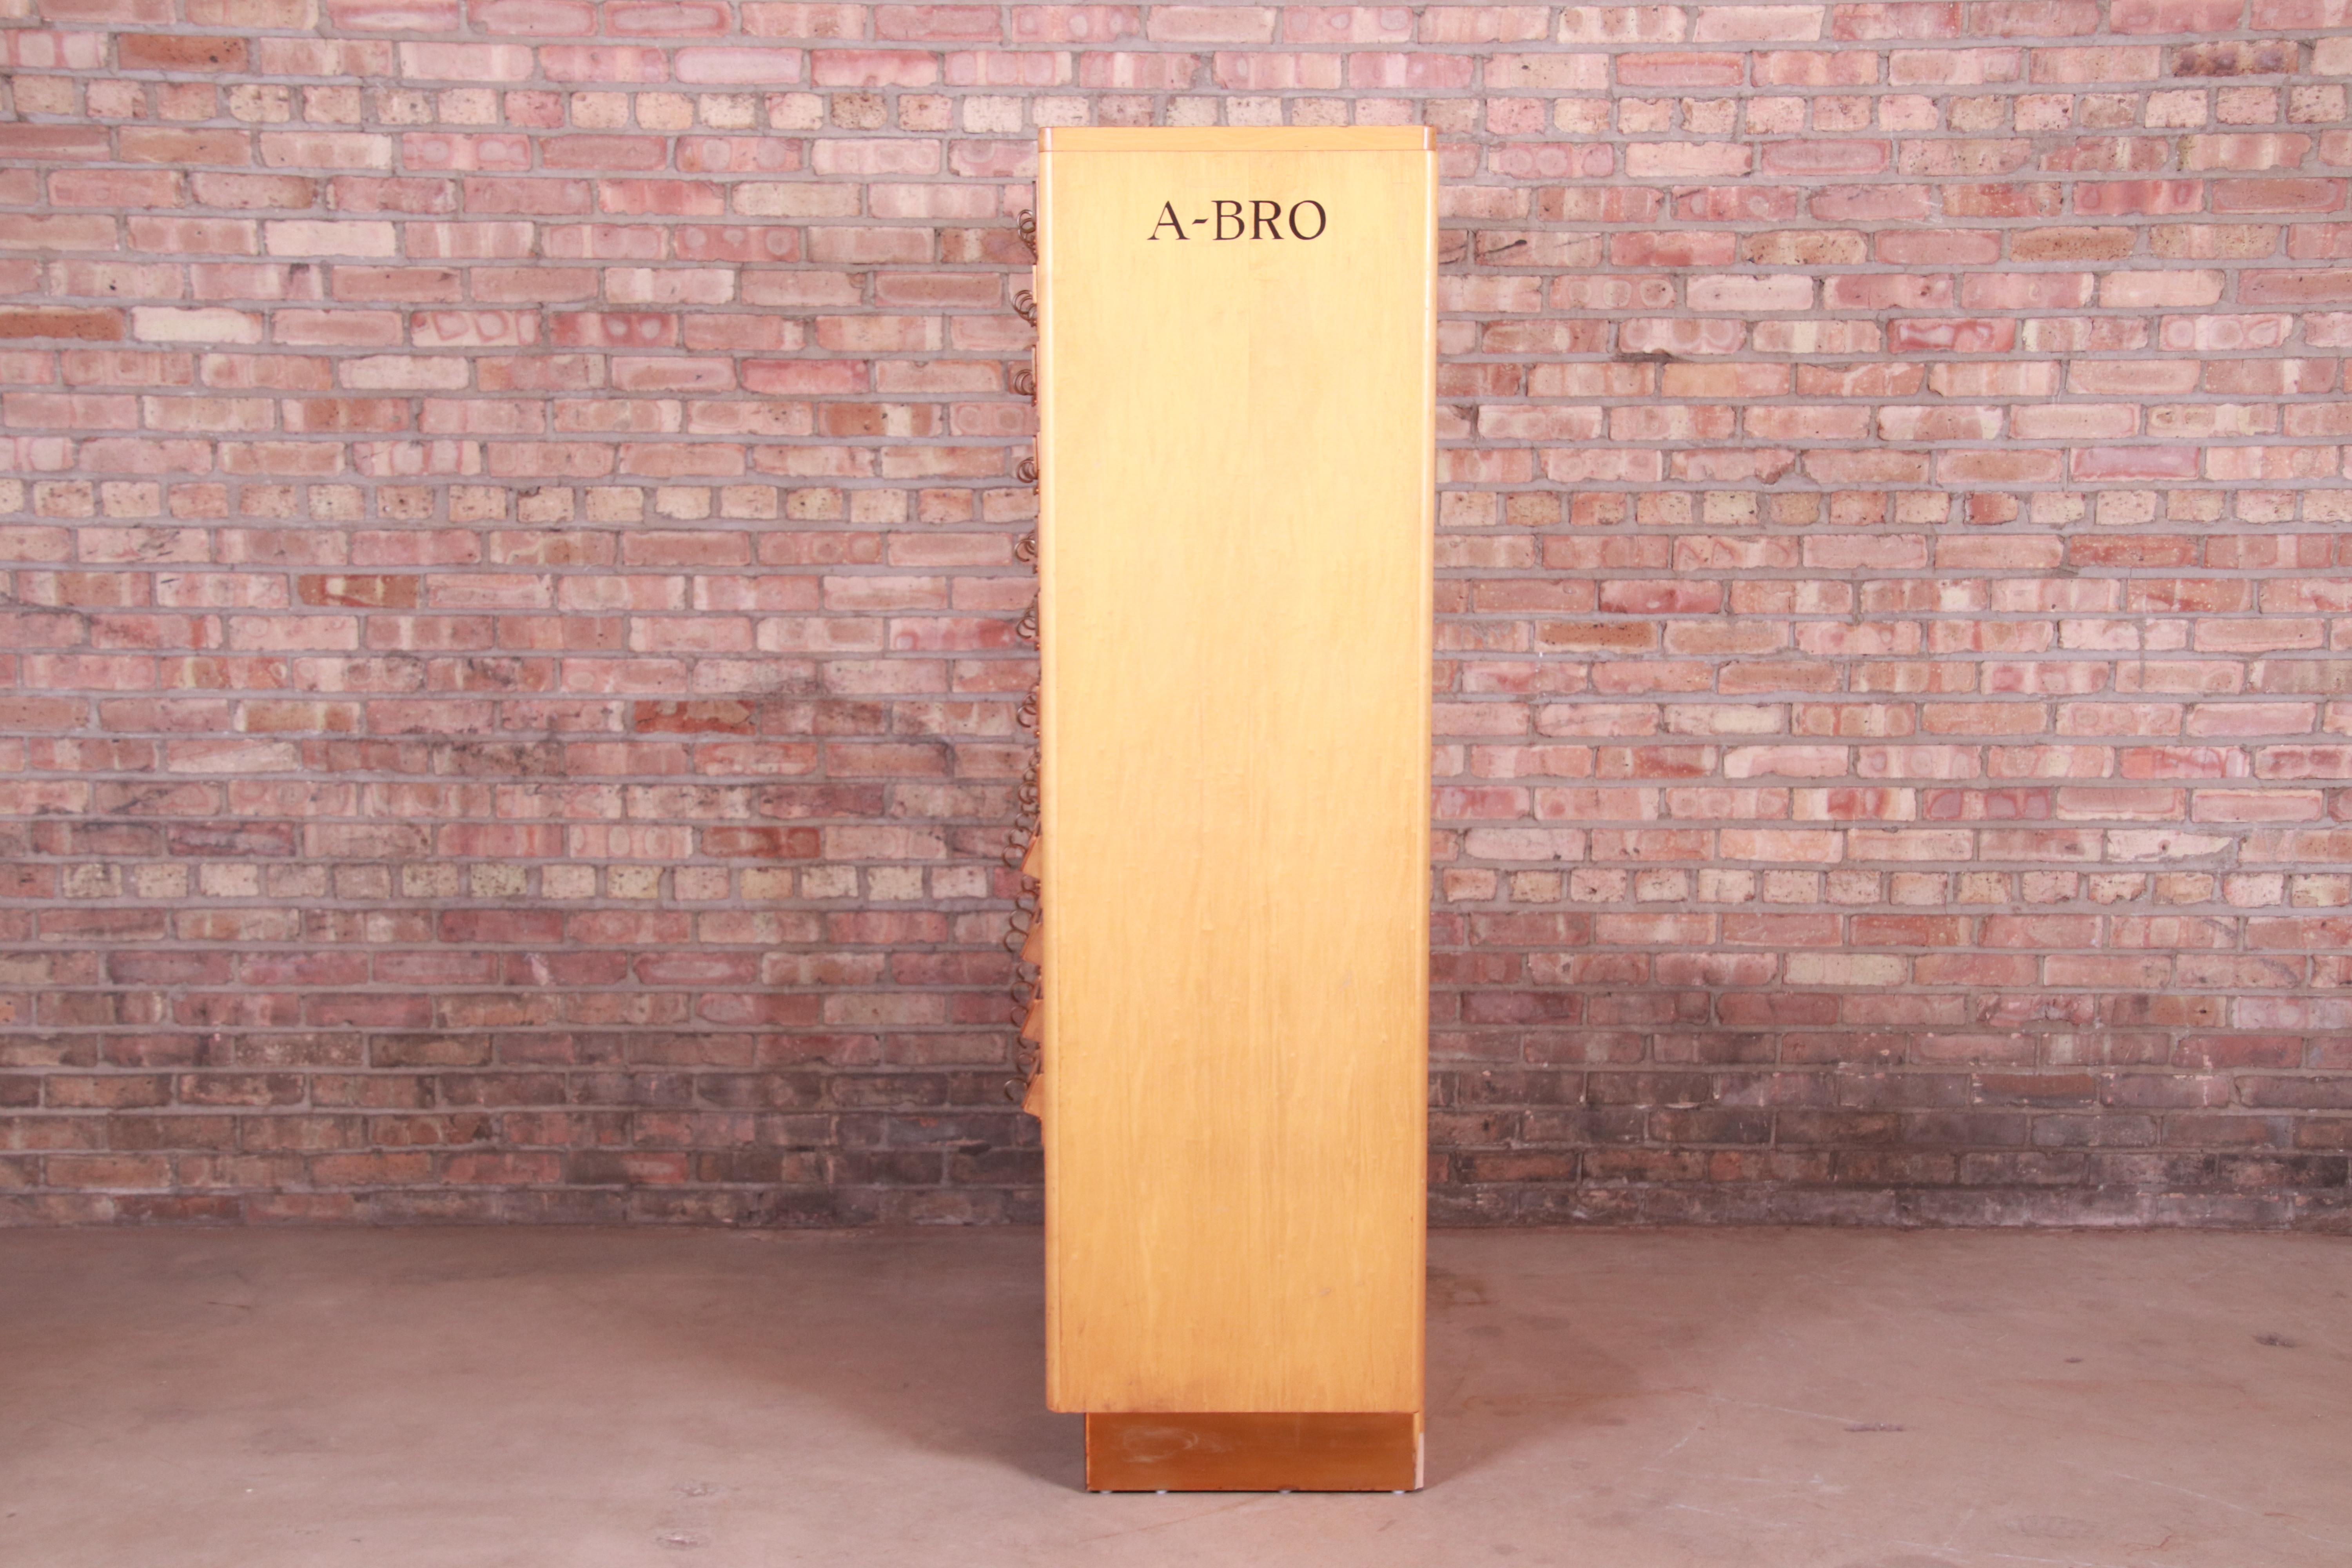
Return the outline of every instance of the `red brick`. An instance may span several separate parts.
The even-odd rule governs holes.
[[[1158,43],[1194,44],[1208,43],[1262,43],[1271,41],[1278,15],[1274,7],[1240,6],[1157,5],[1150,8],[1145,30],[1148,37]]]
[[[739,85],[755,87],[780,87],[798,83],[803,78],[803,54],[802,50],[727,46],[692,46],[677,50],[671,61],[675,80],[688,85]]]
[[[2347,1123],[2300,1105],[2223,1115],[2241,1069],[2294,1084],[2342,1054],[2342,911],[2287,904],[2289,879],[2352,870],[2346,612],[2340,355],[2352,342],[2347,136],[2296,92],[2352,68],[2334,0],[1984,0],[1679,6],[875,6],[698,0],[328,0],[329,38],[286,9],[191,0],[188,31],[154,5],[108,10],[140,31],[5,34],[12,71],[141,77],[156,112],[0,124],[0,447],[19,521],[0,521],[16,647],[0,650],[0,807],[18,826],[0,933],[40,960],[0,977],[0,1016],[38,1021],[63,1056],[0,1135],[102,1161],[167,1161],[106,1201],[223,1203],[219,1215],[364,1214],[371,1191],[478,1218],[538,1183],[551,1205],[643,1183],[717,1214],[770,1178],[709,1160],[709,1127],[629,1099],[877,1108],[986,1103],[1005,1062],[1001,829],[1024,751],[1012,714],[1035,671],[1013,625],[1033,592],[1012,552],[1032,503],[1008,473],[1034,414],[1007,384],[1032,336],[1002,305],[1026,268],[1011,220],[1030,200],[1033,103],[1105,122],[1161,117],[1150,93],[1312,94],[1415,101],[1442,129],[1438,1018],[1441,1089],[1525,1119],[1622,1068],[1605,1103],[1644,1115],[1622,1168],[1677,1213],[1735,1214],[1769,1180],[1800,1217],[1886,1181],[2009,1180],[2028,1161],[2109,1135],[2207,1150],[2261,1136],[2330,1150]],[[1811,1062],[1910,1063],[1853,1092],[1902,1109],[1775,1124],[1638,1104],[1663,1064],[1736,1060],[1759,1100],[1818,1094]],[[495,123],[242,121],[247,85],[403,89],[401,79],[499,91]],[[1441,1103],[1439,1205],[1523,1204],[1510,1182],[1585,1183],[1584,1152],[1542,1121],[1507,1159]],[[929,1156],[845,1177],[861,1215],[977,1200]],[[186,899],[68,898],[63,869],[142,878],[162,863],[198,873]],[[58,1202],[146,1167],[27,1166]],[[1877,1164],[1839,1140],[1900,1133],[1964,1148]],[[269,1112],[262,1129],[151,1107],[185,1096]],[[1816,1163],[1732,1147],[1772,1126]],[[719,123],[677,126],[672,93],[700,91]],[[121,1152],[71,1141],[112,1117]],[[1449,1062],[1517,1063],[1471,1084]]]
[[[1891,3],[1841,4],[1831,6],[1830,37],[1843,41],[1958,37],[1961,31],[1962,0],[1895,0]]]
[[[1719,53],[1663,52],[1625,54],[1615,57],[1616,80],[1624,87],[1729,87],[1740,85],[1747,77],[1747,65],[1741,55]]]
[[[2352,269],[2315,271],[2295,270],[2250,269],[2240,276],[2237,299],[2241,304],[2305,304],[2352,301]]]
[[[2115,32],[2132,34],[2188,34],[2233,31],[2244,24],[2245,0],[2115,0],[2109,23]]]
[[[914,50],[858,49],[817,49],[809,54],[811,79],[814,85],[838,87],[920,87],[937,83],[940,68],[936,55]]]
[[[2096,32],[2100,26],[2096,0],[1969,0],[1967,6],[1967,31],[1973,36],[2009,37],[2054,37],[2081,36]]]
[[[0,340],[61,339],[89,341],[121,341],[126,335],[123,312],[114,309],[26,308],[0,306]]]
[[[2210,186],[2211,207],[2216,214],[2242,213],[2309,213],[2339,211],[2345,205],[2345,182],[2340,178],[2311,179],[2272,178],[2220,180]],[[2290,235],[2290,255],[2301,254],[2293,248],[2294,239],[2300,237],[2300,228]]]
[[[612,34],[670,39],[722,35],[730,29],[731,17],[729,8],[721,0],[606,0],[604,9],[605,29]]]
[[[206,35],[166,35],[124,34],[116,38],[117,65],[125,71],[203,72],[242,72],[247,67],[247,44],[242,38]]]
[[[537,50],[541,73],[550,79],[562,82],[626,83],[657,83],[669,79],[669,58],[664,50],[648,47],[594,45],[548,45]]]
[[[2182,46],[2169,50],[2170,74],[2176,77],[2199,78],[2284,74],[2294,71],[2302,55],[2294,43],[2284,40],[2252,41],[2230,40]]]
[[[1141,35],[1141,8],[1131,5],[1015,5],[1012,12],[1011,38],[1014,42],[1097,43]]]
[[[1139,91],[1181,89],[1192,86],[1200,74],[1203,62],[1196,56],[1174,54],[1154,54],[1122,51],[1093,51],[1078,58],[1078,82],[1083,89]]]

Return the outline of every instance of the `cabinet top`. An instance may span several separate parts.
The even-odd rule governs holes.
[[[1433,152],[1434,130],[1422,126],[1375,126],[1371,127],[1294,127],[1243,128],[1198,127],[1059,127],[1039,131],[1040,152]]]

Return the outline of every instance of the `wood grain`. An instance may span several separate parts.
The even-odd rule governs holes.
[[[1414,1415],[1400,1413],[1323,1413],[1319,1414],[1089,1414],[1086,1421],[1087,1485],[1090,1490],[1240,1491],[1296,1490],[1346,1491],[1416,1489],[1421,1483],[1421,1426]]]
[[[1049,1401],[1055,1409],[1130,1412],[1418,1412],[1422,1405],[1433,362],[1434,157],[1413,127],[1402,132],[1054,132],[1044,148],[1039,183],[1045,1050],[1040,1089],[1047,1171]],[[1192,219],[1220,199],[1320,202],[1328,226],[1314,239],[1149,238],[1164,202]]]

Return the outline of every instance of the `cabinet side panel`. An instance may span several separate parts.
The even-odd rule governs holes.
[[[1424,153],[1053,152],[1042,174],[1044,561],[1049,1393],[1056,1407],[1104,1411],[1409,1411],[1420,1408],[1425,1132],[1433,159]],[[1221,200],[1255,226],[1273,205],[1289,233],[1213,238]]]

